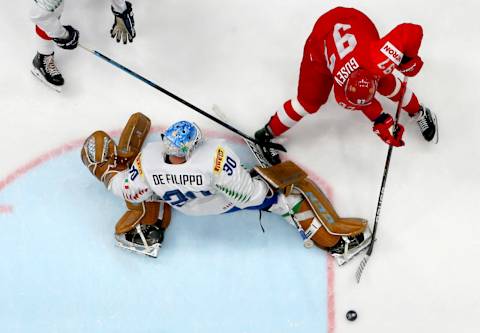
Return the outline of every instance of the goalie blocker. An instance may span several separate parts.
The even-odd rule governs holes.
[[[316,184],[308,178],[306,173],[292,161],[286,161],[268,168],[258,167],[254,169],[273,189],[280,193],[279,199],[283,204],[272,206],[269,211],[280,214],[292,224],[301,226],[307,238],[312,240],[317,246],[328,251],[336,260],[339,265],[343,264],[367,247],[371,240],[371,233],[368,227],[368,221],[360,218],[340,218],[326,196]]]
[[[141,113],[135,113],[130,118],[120,136],[118,146],[108,134],[102,131],[96,131],[86,139],[81,150],[81,157],[82,161],[92,174],[107,187],[111,179],[118,173],[129,168],[140,151],[151,126],[150,119]],[[171,220],[171,208],[161,201],[153,199],[136,205],[125,200],[127,210],[117,223],[115,229],[116,245],[140,253],[156,257],[164,237],[164,233]]]

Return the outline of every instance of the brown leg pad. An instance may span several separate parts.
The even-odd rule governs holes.
[[[292,184],[296,184],[306,178],[307,174],[299,167],[295,163],[291,161],[286,161],[279,164],[266,168],[258,167],[258,166],[254,168],[257,173],[272,186],[275,190],[281,190],[287,187]]]
[[[161,228],[166,229],[167,229],[170,224],[171,220],[171,206],[163,202],[159,203],[162,205],[163,205],[163,215],[161,224]]]
[[[119,141],[118,149],[121,155],[132,155],[136,156],[139,152],[147,136],[150,129],[151,123],[150,119],[141,113],[134,113],[129,119],[121,134]]]
[[[329,234],[341,236],[354,236],[363,232],[367,226],[367,220],[359,218],[340,218],[333,207],[333,206],[325,195],[317,185],[307,178],[296,184],[295,185],[295,189],[299,191],[307,201],[314,213]]]
[[[341,236],[330,234],[323,226],[317,230],[315,234],[310,239],[318,246],[325,249],[334,246],[339,240]],[[303,229],[303,230],[307,230],[313,221],[314,218],[310,218],[299,222]],[[299,213],[308,211],[312,210],[307,201],[304,200],[301,204],[299,211]]]
[[[143,202],[139,204],[133,204],[129,202],[125,201],[128,209],[116,224],[115,231],[116,234],[122,234],[134,229],[137,224],[154,225],[157,221],[160,208],[160,202]]]

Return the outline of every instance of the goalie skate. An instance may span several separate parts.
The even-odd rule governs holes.
[[[157,258],[163,237],[164,230],[153,225],[137,225],[135,229],[129,232],[120,235],[116,234],[115,236],[116,244],[117,246],[131,251],[139,254],[143,254],[152,257]]]
[[[371,232],[368,227],[363,234],[363,240],[359,244],[355,244],[358,240],[358,236],[354,237],[342,237],[341,244],[330,249],[329,252],[335,259],[338,265],[341,266],[349,261],[357,255],[363,251],[370,245],[372,238]]]

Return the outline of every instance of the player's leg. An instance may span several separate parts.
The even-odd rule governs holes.
[[[54,43],[37,25],[36,29],[37,51],[32,63],[33,64],[32,73],[54,89],[60,91],[64,83],[64,79],[55,62],[54,55]]]
[[[284,103],[270,119],[266,125],[255,133],[255,138],[260,141],[266,142],[270,142],[273,138],[281,135],[299,122],[305,116],[317,112],[320,107],[326,102],[333,84],[333,80],[331,75],[326,67],[311,60],[310,55],[310,39],[306,45],[300,69],[297,97],[289,100]],[[264,149],[264,154],[267,159],[272,165],[280,163],[280,159],[277,152],[271,149]]]
[[[37,45],[37,53],[33,61],[33,66],[32,73],[45,83],[55,90],[60,91],[64,81],[62,76],[55,63],[54,56],[54,44],[62,48],[70,50],[75,48],[78,44],[79,32],[70,26],[63,26],[60,21],[60,17],[63,11],[63,0],[45,0],[43,1],[34,1],[30,13],[30,17],[35,26]]]
[[[407,87],[402,104],[402,109],[409,114],[409,116],[415,119],[425,140],[431,142],[438,142],[438,127],[436,115],[428,108],[420,104],[416,95]],[[400,88],[401,84],[400,79],[391,74],[380,79],[378,86],[378,92],[384,96],[395,102],[398,102],[400,95]]]
[[[35,24],[35,37],[37,48],[37,52],[33,60],[33,66],[32,73],[55,90],[60,91],[64,83],[64,80],[55,63],[54,56],[54,49],[53,34],[58,33],[63,33],[63,28],[59,21],[59,18],[63,10],[63,2],[62,0],[44,4],[34,1],[30,13],[30,18]]]

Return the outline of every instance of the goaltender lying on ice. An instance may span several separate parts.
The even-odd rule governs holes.
[[[196,124],[186,121],[180,121],[170,126],[162,135],[162,140],[142,146],[150,128],[150,120],[140,112],[131,116],[120,137],[118,146],[104,131],[96,131],[86,139],[81,151],[82,161],[92,174],[98,179],[114,194],[125,199],[127,211],[118,222],[115,229],[115,236],[118,246],[156,258],[163,239],[164,233],[170,222],[172,206],[187,215],[216,215],[230,213],[241,209],[262,210],[278,214],[295,227],[302,236],[306,248],[314,244],[334,256],[339,264],[343,264],[368,246],[371,240],[367,221],[359,218],[340,218],[321,189],[309,179],[307,174],[290,160],[268,168],[258,166],[248,171],[243,168],[240,160],[225,140],[219,139],[204,140]]]

